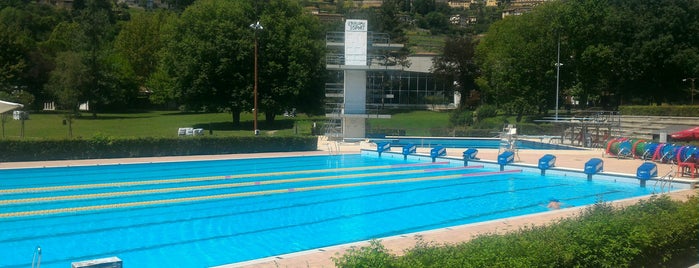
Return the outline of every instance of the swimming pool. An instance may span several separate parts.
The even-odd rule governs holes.
[[[370,139],[375,142],[381,142],[383,141],[390,142],[392,146],[401,147],[409,144],[413,144],[422,147],[427,147],[442,146],[448,148],[466,148],[489,149],[498,149],[502,144],[502,140],[497,138],[475,138],[471,137],[467,138],[457,137],[415,137],[389,136],[389,137],[378,139]],[[529,140],[520,139],[515,142],[516,147],[520,149],[547,150],[582,150],[579,148],[565,145],[540,142]]]
[[[546,202],[552,196],[567,204],[576,206],[651,194],[652,187],[642,188],[632,179],[601,175],[590,181],[577,172],[553,170],[542,176],[535,170],[513,165],[500,172],[498,165],[475,161],[465,168],[459,159],[439,158],[434,163],[426,156],[411,156],[405,161],[400,154],[386,153],[380,158],[373,152],[364,151],[360,154],[181,162],[0,170],[0,231],[0,267],[30,267],[37,245],[42,249],[42,267],[69,267],[71,262],[115,256],[131,267],[204,267],[238,262],[351,242],[547,211]]]

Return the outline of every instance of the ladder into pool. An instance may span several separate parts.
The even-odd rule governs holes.
[[[41,250],[40,246],[37,246],[34,251],[34,253],[32,259],[32,268],[40,268],[41,262]]]
[[[659,193],[665,193],[666,191],[669,192],[672,185],[673,179],[674,181],[674,177],[673,175],[675,166],[673,164],[669,172],[661,177],[657,179],[654,185],[654,193],[659,187]]]
[[[330,155],[336,155],[340,154],[340,147],[339,142],[335,141],[328,141],[327,145],[328,147],[328,151]]]

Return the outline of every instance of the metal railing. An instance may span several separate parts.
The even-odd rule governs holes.
[[[386,33],[381,33],[367,32],[367,41],[369,45],[376,44],[390,44],[390,35]],[[344,44],[345,40],[345,32],[327,32],[326,35],[326,44],[339,43]]]
[[[669,172],[655,181],[654,188],[654,192],[658,193],[662,193],[669,192],[672,185],[672,183],[674,179],[673,173],[674,173],[675,166],[674,163],[671,167]],[[659,189],[659,192],[656,191]]]

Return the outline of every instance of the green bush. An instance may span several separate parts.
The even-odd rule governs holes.
[[[498,112],[496,107],[493,105],[489,105],[485,104],[487,105],[482,105],[480,106],[476,109],[475,113],[479,121],[487,118],[491,118],[497,116]]]
[[[486,129],[490,129],[498,131],[502,130],[504,126],[508,121],[506,118],[502,117],[495,117],[485,118],[481,119],[480,116],[478,122],[473,125],[474,128]]]
[[[395,257],[391,255],[385,247],[377,240],[371,240],[369,247],[352,247],[343,255],[337,255],[331,258],[337,267],[355,267],[378,268],[384,268],[395,267],[391,264],[395,261]]]
[[[669,106],[619,106],[619,110],[622,115],[647,116],[666,116],[689,117],[696,117],[699,113],[699,105],[675,105]]]
[[[449,123],[451,127],[466,126],[472,125],[474,121],[473,120],[473,112],[468,110],[461,109],[457,109],[453,111],[452,111],[449,116]]]
[[[529,227],[504,235],[484,235],[465,243],[444,245],[426,243],[419,238],[417,245],[400,257],[386,256],[384,248],[377,242],[372,242],[369,247],[356,248],[342,256],[334,259],[337,267],[593,267],[686,267],[696,263],[699,238],[699,199],[696,195],[685,202],[672,201],[666,196],[652,198],[621,210],[614,209],[610,204],[600,203],[590,207],[577,217],[561,220],[557,223],[546,227]],[[378,263],[382,266],[372,266]]]
[[[135,157],[172,156],[218,154],[251,153],[289,151],[306,151],[317,150],[317,138],[308,136],[300,137],[269,137],[265,136],[235,137],[211,137],[205,136],[197,137],[161,138],[146,137],[142,138],[114,138],[102,136],[98,136],[92,139],[46,140],[0,140],[0,149],[3,153],[0,157],[0,161],[6,162],[11,161],[36,161],[111,158]]]

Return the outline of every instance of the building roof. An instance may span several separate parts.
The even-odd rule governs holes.
[[[410,67],[403,69],[406,71],[424,73],[430,73],[431,71],[433,55],[415,55],[413,56],[409,56],[408,58],[410,62]]]

